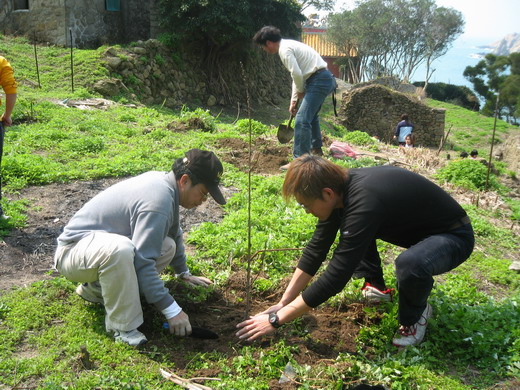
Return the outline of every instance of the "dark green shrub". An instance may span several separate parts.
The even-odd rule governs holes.
[[[260,122],[255,120],[251,120],[251,133],[255,135],[261,135],[267,133],[269,129],[268,126],[265,125]],[[238,121],[237,120],[236,126],[239,131],[243,134],[248,134],[249,132],[249,119],[242,119]]]
[[[518,340],[520,319],[517,301],[506,299],[502,301],[497,301],[492,299],[474,304],[453,299],[449,299],[442,291],[437,291],[431,299],[438,313],[442,313],[430,321],[429,331],[433,334],[434,341],[429,341],[429,351],[440,356],[448,356],[460,363],[465,362],[480,368],[502,372],[513,369],[518,363],[517,347],[514,340]]]
[[[351,144],[355,145],[366,146],[375,145],[377,144],[377,140],[375,139],[367,133],[360,131],[351,131],[353,132],[348,132],[343,136],[343,140]]]
[[[487,168],[480,160],[466,159],[456,160],[451,162],[443,168],[440,169],[436,175],[438,179],[445,182],[449,182],[461,187],[472,190],[484,190],[486,185]],[[496,178],[493,174],[490,174],[489,181],[489,189],[499,189],[500,186]]]
[[[429,83],[426,89],[427,96],[433,99],[450,103],[475,111],[479,111],[480,107],[480,103],[478,98],[473,91],[464,86],[442,83]],[[424,82],[415,82],[414,85],[420,87],[424,87]]]

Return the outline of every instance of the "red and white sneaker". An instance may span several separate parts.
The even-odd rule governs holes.
[[[389,302],[392,301],[392,297],[394,293],[394,289],[387,288],[386,290],[380,290],[369,283],[365,281],[365,283],[361,290],[364,298],[372,302],[380,302],[385,301]]]
[[[432,316],[433,311],[431,305],[427,303],[427,305],[421,316],[419,320],[416,324],[409,326],[401,326],[398,330],[393,340],[393,345],[397,347],[405,347],[415,345],[417,345],[421,343],[425,335],[427,324],[428,319]]]

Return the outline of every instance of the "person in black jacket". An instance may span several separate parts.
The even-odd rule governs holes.
[[[474,234],[469,218],[463,208],[448,194],[438,186],[418,174],[394,166],[385,166],[347,170],[325,159],[310,155],[305,155],[293,161],[288,169],[283,186],[283,195],[286,200],[293,197],[308,212],[320,219],[312,238],[306,247],[290,282],[279,303],[237,325],[239,339],[253,340],[272,332],[279,326],[292,320],[324,302],[341,291],[352,277],[363,277],[384,295],[386,288],[376,243],[378,239],[406,248],[395,260],[399,310],[398,319],[400,326],[393,340],[394,346],[401,347],[419,344],[424,337],[428,318],[432,315],[432,309],[427,301],[433,286],[433,276],[450,271],[466,260],[472,252],[474,244]],[[319,278],[307,287],[325,259],[339,231],[339,241],[329,265]]]

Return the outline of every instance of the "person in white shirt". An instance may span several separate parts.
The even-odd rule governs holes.
[[[323,155],[322,148],[322,139],[319,120],[319,112],[326,97],[336,89],[336,81],[334,76],[327,68],[327,64],[313,48],[301,42],[288,39],[282,39],[280,30],[273,26],[265,26],[253,36],[253,41],[269,54],[278,54],[283,64],[289,71],[293,80],[292,87],[292,95],[289,110],[291,114],[295,116],[295,132],[293,154],[295,158],[305,154]],[[288,164],[281,167],[282,171],[287,169]],[[298,101],[301,103],[298,109]]]

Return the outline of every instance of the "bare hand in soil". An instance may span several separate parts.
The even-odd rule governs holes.
[[[188,315],[182,311],[177,315],[169,319],[168,318],[169,331],[177,336],[183,336],[181,337],[187,336],[191,334],[192,330]]]
[[[198,286],[207,287],[213,283],[211,280],[205,277],[201,277],[190,275],[191,276],[187,276],[183,277],[183,280],[187,283],[193,286]]]
[[[252,341],[264,335],[274,332],[275,328],[270,324],[268,318],[270,317],[266,314],[260,314],[238,324],[236,328],[242,328],[235,334],[239,339],[248,341]]]
[[[257,315],[274,313],[278,312],[278,311],[284,307],[285,306],[281,303],[279,303],[270,307],[264,311],[261,311],[263,312],[257,314]]]

